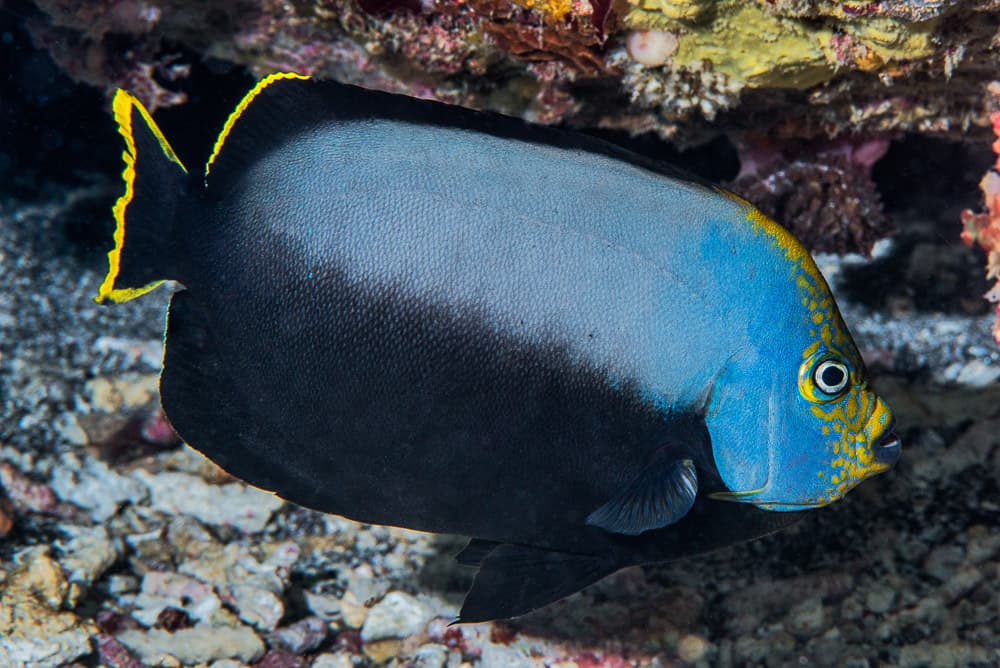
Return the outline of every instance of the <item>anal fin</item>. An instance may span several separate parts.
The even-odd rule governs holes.
[[[590,514],[585,522],[609,532],[633,536],[676,523],[689,512],[694,503],[698,488],[697,474],[693,461],[689,459],[668,462],[656,460],[648,466],[616,496]]]
[[[559,552],[519,545],[504,543],[495,546],[481,559],[479,571],[463,603],[457,623],[475,622],[506,618],[522,615],[574,593],[619,569],[620,565],[612,561],[595,556]]]
[[[454,558],[459,564],[471,566],[478,566],[491,551],[501,544],[497,542],[473,538],[469,542]]]

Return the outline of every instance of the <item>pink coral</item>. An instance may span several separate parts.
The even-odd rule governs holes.
[[[987,254],[987,278],[996,280],[995,284],[984,296],[996,305],[997,319],[992,328],[995,341],[1000,345],[1000,172],[1000,115],[1000,111],[994,113],[990,116],[994,132],[998,138],[992,145],[993,151],[999,155],[994,166],[986,174],[980,182],[980,187],[983,193],[986,209],[985,213],[975,213],[970,210],[964,210],[961,215],[962,228],[961,239],[969,246],[976,242]],[[988,92],[1000,101],[1000,82],[992,82],[988,88]]]
[[[59,501],[55,494],[49,486],[36,482],[7,462],[0,463],[0,490],[4,491],[13,503],[19,510],[49,514],[56,514],[59,508]]]

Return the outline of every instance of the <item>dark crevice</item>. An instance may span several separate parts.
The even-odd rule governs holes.
[[[682,151],[677,149],[674,145],[661,139],[653,133],[631,136],[626,132],[607,130],[588,130],[584,133],[623,147],[644,157],[672,165],[703,179],[716,183],[722,183],[733,179],[739,171],[739,161],[736,150],[727,137],[720,135],[708,143]]]
[[[907,135],[903,139],[892,142],[888,152],[873,168],[873,179],[877,185],[887,212],[892,213],[908,210],[919,209],[957,223],[957,213],[964,208],[978,208],[982,202],[978,184],[986,170],[997,159],[988,145],[947,141],[916,135]]]

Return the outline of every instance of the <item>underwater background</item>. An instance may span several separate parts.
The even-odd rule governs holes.
[[[1000,270],[995,141],[1000,3],[980,2],[570,2],[566,0],[393,0],[219,3],[38,0],[0,3],[0,637],[0,666],[259,666],[264,667],[441,666],[999,666],[1000,652],[1000,359],[986,269]],[[790,228],[817,256],[882,395],[895,410],[904,452],[896,467],[779,534],[695,559],[624,570],[574,596],[516,620],[449,627],[473,573],[452,560],[464,540],[353,522],[299,508],[242,484],[178,441],[159,411],[156,385],[167,289],[111,310],[94,304],[114,223],[109,209],[121,190],[121,144],[109,112],[111,92],[122,86],[144,101],[187,164],[201,164],[229,112],[260,75],[290,70],[583,129],[733,188]]]

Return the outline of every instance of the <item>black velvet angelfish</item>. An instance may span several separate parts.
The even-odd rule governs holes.
[[[890,409],[869,389],[862,361],[814,260],[790,234],[734,194],[674,177],[665,168],[598,141],[501,117],[283,73],[261,80],[227,120],[203,174],[189,174],[137,99],[120,90],[112,106],[125,143],[125,193],[115,205],[116,241],[98,301],[127,301],[172,278],[183,286],[170,300],[160,387],[163,408],[182,438],[240,478],[305,506],[362,521],[472,537],[459,561],[480,566],[459,618],[468,621],[517,615],[551,602],[625,566],[692,555],[771,532],[793,521],[795,511],[830,504],[865,478],[890,468],[900,453]]]

